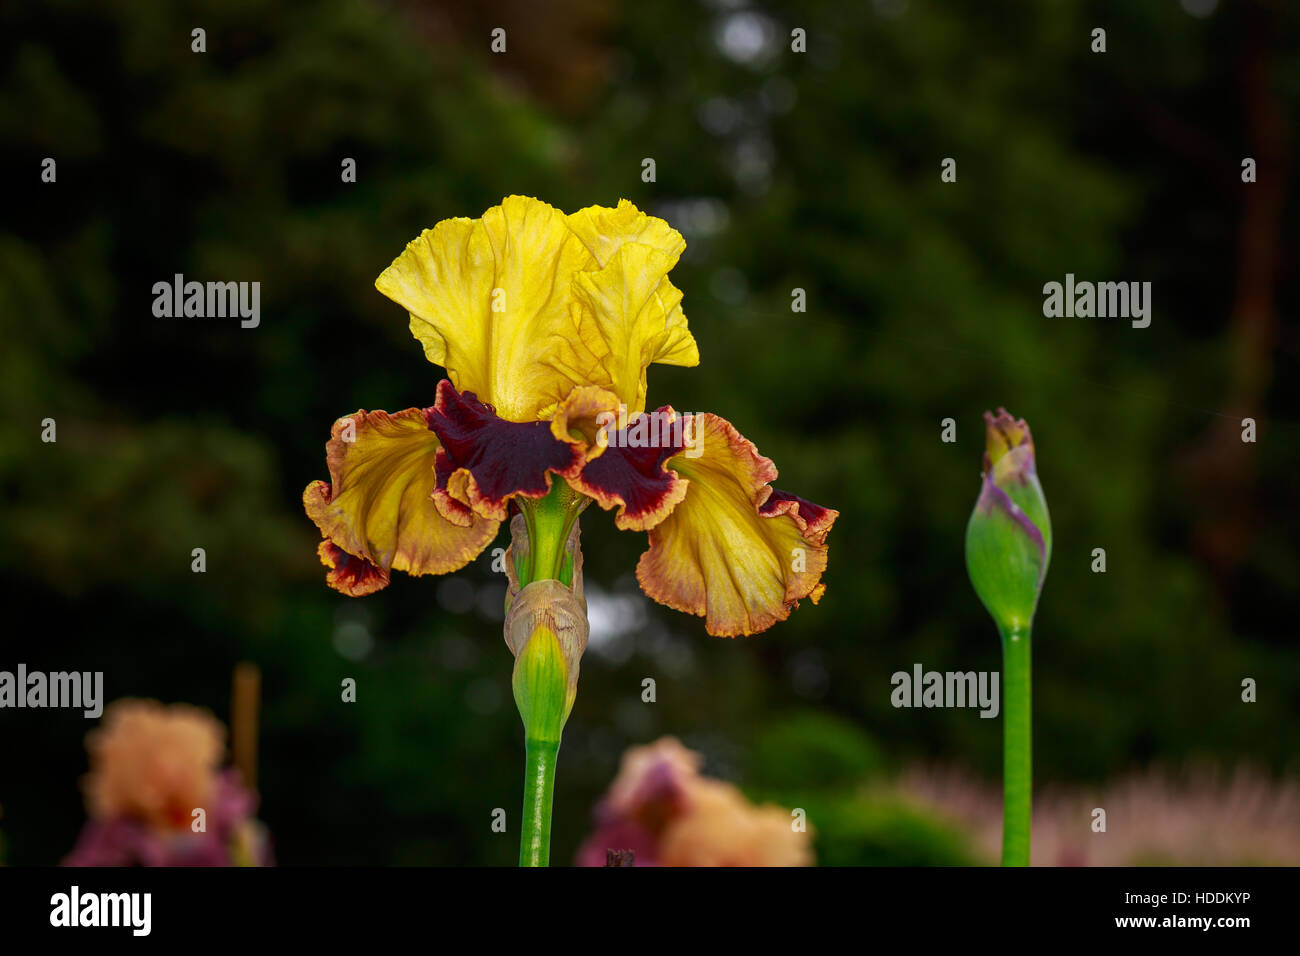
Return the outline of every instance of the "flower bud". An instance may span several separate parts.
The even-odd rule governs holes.
[[[529,739],[557,743],[575,701],[580,659],[586,648],[589,629],[582,586],[582,564],[578,530],[575,525],[564,547],[573,568],[571,588],[554,579],[538,580],[520,588],[515,561],[527,546],[527,534],[522,517],[517,515],[512,524],[512,545],[506,561],[509,583],[504,637],[516,659],[512,682],[514,696]]]
[[[986,451],[983,461],[983,484],[966,533],[966,559],[968,572],[976,592],[1003,634],[1029,630],[1051,554],[1051,531],[1047,505],[1036,472],[1034,446],[1027,422],[1015,419],[1000,407],[996,416],[986,411]]]

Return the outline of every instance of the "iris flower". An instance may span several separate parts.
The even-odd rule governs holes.
[[[514,504],[505,639],[516,659],[512,687],[525,729],[525,787],[520,862],[528,866],[547,863],[554,773],[562,729],[572,708],[587,629],[577,517],[592,502],[613,514],[617,528],[648,533],[649,545],[636,567],[642,589],[658,602],[703,618],[709,634],[732,636],[759,632],[788,617],[801,600],[822,597],[828,535],[838,513],[772,487],[777,468],[726,420],[714,414],[680,415],[667,404],[647,413],[647,368],[656,363],[695,367],[700,358],[681,306],[682,294],[667,278],[686,245],[679,232],[624,200],[615,208],[592,206],[570,215],[532,198],[512,196],[477,219],[447,219],[418,236],[377,280],[376,288],[410,312],[410,329],[431,362],[447,369],[432,406],[395,412],[361,410],[336,421],[326,449],[330,480],[313,482],[304,493],[305,510],[324,535],[318,550],[330,585],[348,595],[366,595],[387,586],[393,569],[415,575],[448,573],[468,564],[494,539]]]
[[[614,513],[617,528],[648,533],[649,546],[637,565],[637,578],[646,595],[672,608],[703,617],[709,634],[728,636],[755,634],[788,617],[802,599],[820,600],[827,557],[826,538],[838,513],[771,486],[778,470],[731,423],[714,414],[679,415],[667,404],[647,414],[647,368],[654,363],[695,367],[700,356],[681,306],[682,294],[667,277],[686,245],[679,232],[624,200],[615,208],[592,206],[569,215],[533,198],[511,196],[476,219],[450,218],[423,232],[377,279],[377,289],[410,312],[410,328],[429,361],[446,369],[432,405],[393,412],[361,410],[336,421],[326,452],[330,481],[315,481],[304,492],[305,510],[325,537],[318,549],[330,585],[348,596],[367,595],[387,586],[393,569],[415,575],[449,573],[467,564],[494,540],[513,500],[531,522],[530,504],[553,495],[572,514],[592,501]],[[559,577],[556,567],[538,567],[530,577]]]

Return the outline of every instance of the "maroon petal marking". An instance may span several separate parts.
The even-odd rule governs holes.
[[[516,494],[536,499],[545,496],[551,488],[551,472],[570,478],[582,467],[583,457],[580,447],[559,441],[552,435],[549,421],[511,422],[498,417],[492,407],[478,400],[473,392],[458,393],[449,380],[439,382],[436,404],[426,411],[429,426],[442,444],[435,458],[436,486],[432,496],[440,514],[453,523],[467,525],[475,514],[500,521],[507,520],[507,501]]]
[[[348,596],[359,597],[381,590],[389,584],[390,572],[365,559],[350,554],[327,539],[320,542],[318,554],[322,563],[328,570],[326,578],[328,585]]]
[[[769,518],[781,514],[788,514],[800,529],[809,539],[819,544],[823,544],[833,524],[838,516],[838,512],[776,488],[771,488],[771,493],[757,511],[762,515]]]
[[[676,415],[671,406],[662,406],[653,413],[645,423],[640,422],[645,413],[628,423],[628,427],[609,434],[608,443],[599,456],[588,461],[578,476],[569,482],[572,487],[592,498],[604,509],[618,508],[614,523],[622,530],[648,530],[661,522],[686,495],[690,483],[668,467],[668,460],[684,451],[688,420]]]

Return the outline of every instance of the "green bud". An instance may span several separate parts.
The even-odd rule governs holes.
[[[512,680],[513,692],[528,738],[545,741],[558,741],[576,695],[576,685],[570,688],[567,663],[558,638],[546,625],[540,624],[529,634],[522,651],[516,659]]]
[[[1000,407],[997,416],[985,412],[987,448],[984,458],[982,489],[968,524],[966,539],[966,565],[974,588],[1003,635],[1029,630],[1049,563],[1051,551],[1051,531],[1047,505],[1036,472],[1033,441],[1026,421],[1014,419]]]

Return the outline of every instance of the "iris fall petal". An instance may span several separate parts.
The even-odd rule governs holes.
[[[683,500],[650,533],[650,548],[639,561],[636,575],[646,593],[657,601],[687,613],[704,616],[709,634],[728,636],[755,634],[786,618],[801,599],[821,597],[820,577],[827,564],[826,537],[838,513],[773,490],[768,483],[778,475],[775,466],[729,423],[714,414],[697,415],[699,457],[675,456],[666,465],[691,483]]]
[[[392,568],[414,575],[447,573],[463,566],[479,554],[497,533],[498,523],[474,516],[461,527],[444,519],[431,499],[435,484],[435,458],[440,446],[436,435],[429,430],[424,409],[412,408],[394,414],[361,411],[337,420],[326,448],[330,482],[316,481],[307,487],[303,496],[305,510],[327,539],[319,550],[322,561],[330,571],[327,581],[338,590],[355,595],[370,593],[385,586]]]
[[[507,517],[507,500],[516,495],[540,499],[551,489],[551,472],[564,476],[576,475],[583,463],[583,443],[558,441],[547,421],[515,422],[502,419],[472,393],[461,394],[446,380],[439,382],[437,403],[429,410],[428,423],[441,443],[435,460],[436,486],[432,493],[439,512],[452,522],[467,523],[480,516],[503,522]]]
[[[687,495],[689,482],[667,466],[670,460],[685,450],[690,419],[676,415],[671,407],[664,406],[652,413],[636,416],[625,429],[609,432],[602,454],[597,458],[590,458],[578,476],[569,480],[570,487],[592,498],[605,510],[617,507],[615,526],[625,530],[648,530],[662,521]]]

